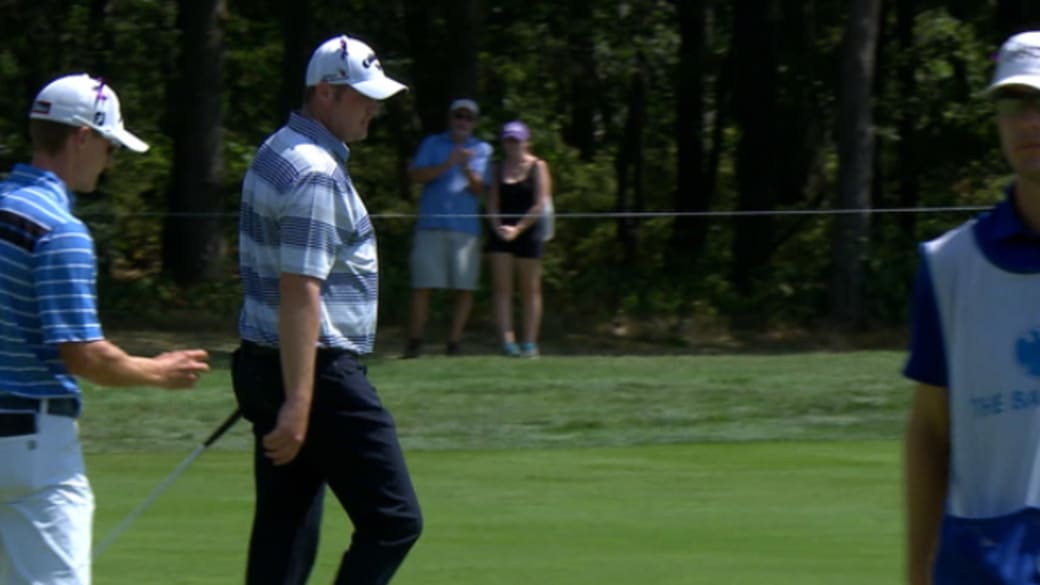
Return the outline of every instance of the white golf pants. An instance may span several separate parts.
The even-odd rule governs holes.
[[[90,585],[91,537],[94,497],[86,476],[76,420],[72,417],[45,414],[36,412],[36,433],[0,437],[0,585]]]

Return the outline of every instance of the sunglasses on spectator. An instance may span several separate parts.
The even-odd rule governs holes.
[[[475,115],[465,111],[457,111],[452,114],[454,119],[474,121],[476,119]]]
[[[1036,91],[1015,91],[1011,92],[1003,92],[996,94],[994,98],[995,108],[998,116],[1009,118],[1019,117],[1029,112],[1040,113],[1040,92]]]

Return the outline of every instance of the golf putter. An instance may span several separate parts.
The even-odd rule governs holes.
[[[241,418],[242,413],[237,409],[226,418],[217,429],[213,431],[207,439],[199,445],[135,508],[94,547],[92,557],[96,559],[111,545],[113,541],[121,535],[135,519],[157,499],[186,469],[203,451],[214,443]]]

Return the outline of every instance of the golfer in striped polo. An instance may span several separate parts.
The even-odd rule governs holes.
[[[995,76],[986,93],[992,102],[1003,151],[1015,174],[1003,200],[987,213],[925,244],[914,292],[911,353],[904,373],[917,383],[906,439],[907,515],[907,584],[918,585],[1023,585],[1040,583],[1040,32],[1028,32],[1011,37],[999,51]]]
[[[90,583],[90,549],[94,500],[85,472],[75,421],[83,406],[75,375],[105,386],[151,385],[172,388],[189,388],[208,367],[206,351],[198,350],[175,351],[152,358],[132,357],[105,339],[97,316],[95,292],[96,262],[92,238],[86,226],[72,214],[73,192],[94,192],[100,174],[112,165],[114,151],[122,146],[141,153],[149,147],[124,128],[117,96],[105,82],[85,75],[70,75],[53,80],[37,94],[29,114],[33,153],[31,164],[18,164],[0,187],[0,585],[32,584],[81,585]]]
[[[243,182],[240,227],[240,269],[245,295],[238,328],[243,341],[233,357],[233,385],[243,415],[253,423],[256,502],[246,577],[248,585],[289,585],[305,583],[316,555],[325,486],[329,486],[353,523],[354,533],[342,558],[335,584],[372,585],[388,583],[422,529],[420,512],[391,417],[369,382],[359,357],[372,352],[376,332],[378,267],[375,230],[348,173],[349,143],[364,139],[382,101],[406,88],[385,75],[372,49],[357,39],[341,36],[327,40],[314,52],[306,72],[304,106],[260,146]]]

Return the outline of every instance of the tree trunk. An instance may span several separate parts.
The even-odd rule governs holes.
[[[447,41],[444,58],[446,59],[442,71],[447,73],[447,89],[450,93],[449,98],[468,97],[480,101],[478,93],[478,34],[484,27],[483,11],[484,7],[482,0],[451,0],[445,4],[445,13],[447,28]],[[447,102],[441,105],[442,114],[447,106]]]
[[[595,115],[599,98],[599,82],[597,77],[594,48],[595,36],[592,27],[592,8],[589,0],[573,0],[567,4],[568,19],[567,38],[569,75],[566,82],[569,87],[569,97],[566,106],[569,111],[569,119],[563,131],[565,141],[577,149],[582,161],[591,161],[596,151],[595,126]]]
[[[643,183],[644,161],[644,134],[647,104],[645,67],[639,66],[637,71],[632,75],[628,99],[628,110],[622,143],[615,161],[615,168],[617,175],[617,212],[637,211],[643,211],[645,207]],[[618,220],[618,229],[617,236],[621,251],[622,267],[625,274],[632,275],[638,258],[639,220],[631,217],[623,217]]]
[[[279,3],[283,50],[281,86],[279,100],[279,114],[286,117],[289,112],[300,108],[304,90],[306,68],[312,54],[319,42],[324,42],[325,38],[314,40],[312,33],[311,4],[310,0],[295,0]]]
[[[108,59],[113,43],[112,29],[107,24],[107,18],[110,6],[109,0],[91,0],[89,4],[88,19],[90,66],[89,72],[93,75],[103,77],[109,75],[108,66]]]
[[[707,70],[706,63],[707,43],[706,4],[704,0],[677,0],[680,37],[676,103],[677,182],[673,200],[674,209],[681,212],[702,212],[710,210],[713,196],[713,186],[706,184],[704,168],[705,151],[704,94],[704,80]],[[701,255],[706,238],[709,221],[702,217],[680,216],[674,222],[669,257],[675,261],[673,275],[682,282],[690,278],[693,267]]]
[[[412,93],[414,99],[422,133],[427,134],[440,130],[444,127],[446,104],[443,103],[446,98],[437,88],[436,77],[436,54],[433,48],[438,41],[432,37],[434,30],[430,5],[424,2],[404,2],[404,24],[407,34],[409,53],[412,57],[411,77],[413,81]]]
[[[222,106],[222,73],[224,56],[223,27],[226,17],[225,0],[184,0],[179,4],[178,27],[181,32],[181,44],[177,79],[171,88],[175,95],[174,154],[172,178],[168,196],[169,215],[165,223],[163,249],[164,269],[181,285],[193,284],[222,276],[226,246],[222,234],[219,214],[223,207]]]
[[[881,0],[850,0],[850,10],[843,49],[842,88],[839,110],[839,189],[838,209],[869,210],[874,150],[874,138],[872,112],[872,95]],[[866,307],[864,301],[864,260],[867,254],[869,227],[869,212],[845,213],[835,217],[832,254],[831,313],[836,322],[846,325],[863,325],[866,317]]]
[[[482,0],[452,0],[445,4],[418,2],[406,2],[403,7],[404,19],[412,62],[413,93],[423,135],[444,130],[449,102],[459,97],[470,97],[479,102],[478,87],[478,36],[484,21],[484,4]]]
[[[738,200],[738,211],[771,211],[775,207],[776,189],[774,160],[779,143],[776,128],[778,113],[778,56],[779,10],[775,0],[763,3],[739,2],[734,6],[734,28],[731,47],[734,57],[734,82],[733,97],[735,121],[741,131],[736,157]],[[766,276],[774,237],[774,221],[771,215],[758,215],[734,218],[731,274],[735,289],[743,298],[751,297],[755,281]],[[755,322],[754,316],[748,315],[750,322]],[[741,326],[736,319],[734,325]]]
[[[917,113],[912,110],[908,102],[898,111],[898,139],[897,176],[898,206],[905,208],[917,207],[920,198],[919,164],[917,160]],[[914,40],[914,22],[917,10],[918,0],[906,0],[896,3],[896,37],[895,42],[900,56],[908,55],[913,48]],[[917,64],[901,56],[897,69],[898,95],[911,96],[916,95],[918,91],[916,81]],[[916,232],[916,214],[905,213],[900,216],[901,232],[911,238]]]
[[[1040,28],[1040,5],[1034,0],[997,0],[995,8],[996,18],[996,30],[999,38],[995,39],[995,43],[1001,43],[1008,37],[1017,33]]]

